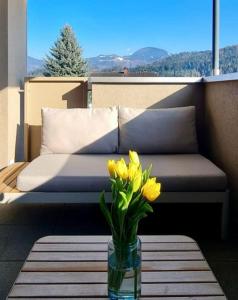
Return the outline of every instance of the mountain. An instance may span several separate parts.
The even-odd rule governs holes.
[[[212,65],[212,55],[211,51],[207,50],[208,51],[184,52],[172,55],[148,65],[144,66],[139,66],[134,68],[129,71],[131,72],[153,72],[160,76],[207,76],[211,75]],[[220,69],[222,74],[238,72],[238,45],[233,45],[235,46],[230,46],[220,49]]]
[[[37,59],[30,56],[28,56],[27,59],[27,72],[28,74],[32,74],[36,71],[40,69],[42,69],[43,65],[43,60]]]
[[[115,69],[120,72],[124,67],[133,68],[137,66],[140,66],[152,63],[168,56],[168,54],[165,50],[153,47],[146,47],[141,49],[140,49],[130,55],[124,56],[120,56],[116,54],[104,55],[99,55],[95,57],[88,58],[86,59],[88,63],[90,73],[91,72],[99,72],[103,70],[108,70]],[[28,56],[27,60],[27,64],[28,74],[33,75],[37,75],[38,73],[42,74],[43,60],[36,59],[32,57]]]
[[[153,62],[159,60],[168,56],[168,52],[162,49],[157,48],[153,47],[146,47],[138,50],[129,56],[127,56],[128,59],[133,60],[139,60],[145,62],[143,63]]]
[[[168,52],[162,49],[151,47],[146,47],[139,50],[128,56],[120,56],[116,54],[106,55],[100,55],[96,57],[87,58],[90,73],[94,72],[99,73],[103,71],[112,72],[112,71],[117,72],[121,71],[125,67],[129,67],[130,73],[145,74],[146,71],[149,74],[155,74],[155,76],[207,76],[211,75],[212,65],[212,54],[210,50],[205,51],[183,52],[176,54],[169,55]],[[220,49],[220,68],[222,74],[238,72],[238,44]],[[29,56],[27,60],[28,68],[28,74],[36,76],[43,74],[43,61]]]
[[[89,67],[90,71],[100,71],[113,69],[118,71],[123,69],[123,67],[133,68],[137,66],[141,66],[152,63],[168,56],[168,54],[166,50],[161,49],[153,47],[146,47],[141,49],[140,49],[130,55],[124,56],[120,56],[116,54],[106,55],[101,55],[94,57],[88,58],[87,60]]]

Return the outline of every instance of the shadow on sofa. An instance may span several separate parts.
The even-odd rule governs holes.
[[[62,120],[45,129],[48,135],[50,131],[54,136],[48,137],[50,141],[47,146],[47,139],[43,139],[44,151],[47,147],[46,154],[41,155],[31,162],[20,174],[17,179],[17,186],[21,193],[4,194],[2,201],[6,203],[98,203],[99,193],[103,190],[107,190],[107,200],[110,201],[110,189],[106,165],[108,159],[118,159],[131,149],[137,150],[140,154],[142,164],[145,168],[152,163],[153,167],[152,175],[157,177],[162,184],[163,192],[158,201],[168,203],[222,203],[222,237],[225,238],[227,234],[228,214],[228,204],[227,181],[225,173],[199,153],[196,137],[196,128],[193,108],[177,108],[171,110],[167,109],[158,111],[154,109],[148,116],[148,110],[122,109],[119,133],[118,128],[111,130],[96,141],[93,135],[94,141],[90,143],[90,131],[86,134],[88,142],[84,145],[80,144],[80,150],[69,153],[57,153],[57,147],[61,148],[68,136],[64,135],[63,141],[52,142],[52,138],[61,136]],[[93,149],[105,145],[107,154],[88,154]],[[66,144],[62,147],[75,147],[76,134],[72,136],[71,145]],[[78,133],[74,118],[71,125],[73,130]],[[115,143],[119,143],[119,153],[115,153]],[[56,115],[47,121],[57,120],[57,113],[61,110],[56,110]],[[97,132],[97,128],[90,122],[88,126]],[[55,132],[55,125],[59,127],[59,132]],[[50,149],[50,145],[56,146],[56,150]],[[96,124],[100,128],[101,118]]]

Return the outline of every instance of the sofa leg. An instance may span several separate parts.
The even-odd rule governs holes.
[[[228,196],[222,204],[222,208],[221,225],[221,236],[222,240],[226,240],[228,237],[229,218],[229,198]]]

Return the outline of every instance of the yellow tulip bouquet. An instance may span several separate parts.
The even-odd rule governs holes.
[[[108,169],[110,176],[112,196],[112,202],[109,208],[106,204],[104,191],[101,193],[100,200],[100,208],[106,220],[110,227],[112,234],[112,238],[115,248],[115,253],[117,261],[117,271],[110,271],[108,274],[108,286],[116,290],[119,290],[122,283],[125,272],[120,270],[126,258],[126,253],[125,249],[137,241],[137,235],[138,225],[141,219],[147,216],[147,214],[153,212],[152,206],[149,204],[154,201],[159,197],[161,190],[161,183],[156,182],[156,178],[150,178],[151,166],[143,171],[138,154],[134,151],[129,151],[129,161],[128,165],[122,157],[119,161],[111,160],[108,161]]]

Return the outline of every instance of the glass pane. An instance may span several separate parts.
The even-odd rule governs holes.
[[[83,56],[87,59],[90,74],[110,75],[115,76],[129,75],[136,76],[194,76],[211,75],[211,39],[212,17],[212,0],[195,1],[187,0],[107,0],[96,0],[84,1],[80,0],[28,0],[28,50],[29,56],[37,59],[29,58],[28,72],[38,72],[42,65],[42,60],[48,53],[58,36],[60,31],[65,24],[72,26],[78,41],[83,50]]]
[[[220,56],[220,65],[221,73],[225,74],[228,73],[238,72],[238,37],[237,33],[238,23],[238,19],[237,15],[238,9],[238,0],[220,0],[221,8],[220,6],[221,12],[221,17],[220,15],[221,20],[220,27],[220,43],[221,47]]]

